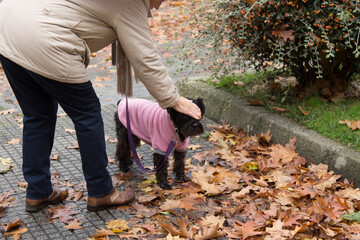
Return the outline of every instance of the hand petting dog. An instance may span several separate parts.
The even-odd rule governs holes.
[[[198,120],[202,119],[200,118],[202,117],[200,108],[196,105],[193,101],[181,96],[180,95],[179,100],[176,105],[175,104],[172,108],[181,113],[186,114]]]

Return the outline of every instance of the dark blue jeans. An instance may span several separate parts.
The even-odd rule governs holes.
[[[72,120],[74,124],[79,145],[83,171],[87,185],[88,195],[92,197],[99,197],[110,193],[113,188],[111,177],[107,169],[108,161],[106,152],[104,128],[101,112],[101,105],[90,81],[82,84],[73,84],[63,83],[49,79],[34,73],[20,66],[6,58],[0,55],[0,61],[10,84],[24,115],[23,122],[23,137],[22,141],[23,161],[23,172],[25,180],[28,182],[27,193],[27,198],[32,199],[38,199],[47,198],[53,191],[51,182],[50,165],[50,155],[53,146],[57,116],[58,103]]]

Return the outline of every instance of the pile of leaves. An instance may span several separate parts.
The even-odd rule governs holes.
[[[360,190],[356,188],[347,180],[341,180],[341,176],[329,171],[327,165],[308,164],[306,160],[295,152],[296,138],[292,139],[284,146],[277,144],[272,144],[270,132],[260,135],[250,136],[243,131],[226,124],[211,126],[215,129],[210,132],[209,141],[217,146],[213,149],[194,155],[192,161],[198,163],[188,164],[188,170],[192,176],[191,181],[171,190],[161,190],[156,186],[153,175],[149,175],[147,181],[134,185],[139,195],[137,202],[132,204],[131,208],[121,208],[133,213],[132,223],[128,233],[144,239],[161,239],[165,238],[163,231],[167,234],[166,239],[215,239],[221,237],[229,239],[360,239],[360,219],[357,213],[360,207]],[[102,228],[93,238],[105,237],[106,230]],[[123,235],[115,233],[111,235]]]
[[[360,190],[354,187],[352,183],[331,171],[323,164],[316,165],[308,162],[295,151],[296,138],[291,139],[285,146],[271,143],[271,136],[269,131],[263,134],[251,136],[245,132],[223,122],[223,125],[210,125],[211,130],[208,134],[208,140],[215,146],[211,149],[196,153],[191,159],[187,159],[186,172],[191,175],[191,182],[173,184],[173,190],[162,190],[156,184],[155,174],[144,173],[140,177],[130,172],[115,174],[113,183],[117,185],[124,183],[132,185],[137,193],[137,200],[130,205],[118,207],[109,211],[122,211],[129,217],[125,219],[113,219],[108,221],[104,227],[98,226],[89,239],[195,239],[199,240],[216,239],[360,239]],[[77,216],[80,212],[72,202],[85,201],[86,184],[71,184],[69,180],[62,180],[59,174],[53,174],[53,183],[68,188],[69,196],[63,205],[46,209],[49,214],[49,221],[55,224],[60,224],[71,231],[83,228],[87,221]],[[2,223],[3,233],[17,239],[28,230],[22,223],[21,218],[9,223]],[[4,214],[7,208],[13,206],[15,200],[10,193],[5,193],[0,196],[0,214]],[[190,149],[199,149],[201,145],[189,145]],[[18,183],[19,187],[25,189],[27,183]],[[54,156],[53,160],[60,161],[59,156]]]

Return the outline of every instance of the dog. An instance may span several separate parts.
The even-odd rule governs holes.
[[[190,136],[195,136],[203,133],[204,129],[201,122],[185,114],[178,112],[172,108],[162,109],[157,103],[143,99],[128,99],[128,105],[132,135],[135,147],[139,147],[141,140],[149,144],[154,148],[153,161],[155,169],[162,165],[162,167],[156,171],[157,184],[163,189],[168,190],[172,189],[168,179],[168,160],[164,164],[165,154],[168,146],[172,139],[176,136],[177,142],[173,152],[174,158],[173,171],[176,181],[185,182],[190,180],[185,175],[185,159],[187,151],[187,147]],[[114,117],[116,128],[117,143],[116,148],[115,159],[119,164],[120,171],[125,172],[129,171],[129,167],[134,161],[130,158],[131,154],[126,124],[126,99],[118,101],[118,107]],[[190,99],[198,106],[201,111],[202,118],[205,113],[205,107],[202,98]]]

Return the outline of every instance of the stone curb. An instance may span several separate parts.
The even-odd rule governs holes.
[[[206,117],[214,121],[219,123],[224,120],[240,129],[244,129],[251,134],[259,134],[264,133],[269,129],[272,136],[272,141],[284,145],[296,136],[297,140],[295,145],[297,153],[306,158],[308,162],[328,164],[329,170],[333,170],[335,174],[339,174],[353,182],[356,187],[360,186],[360,179],[356,178],[360,170],[360,155],[359,153],[323,136],[312,130],[307,129],[292,121],[269,111],[263,107],[255,106],[248,106],[246,101],[216,88],[196,78],[197,79],[186,79],[179,80],[176,84],[181,95],[185,97],[193,98],[202,97],[206,106]]]

